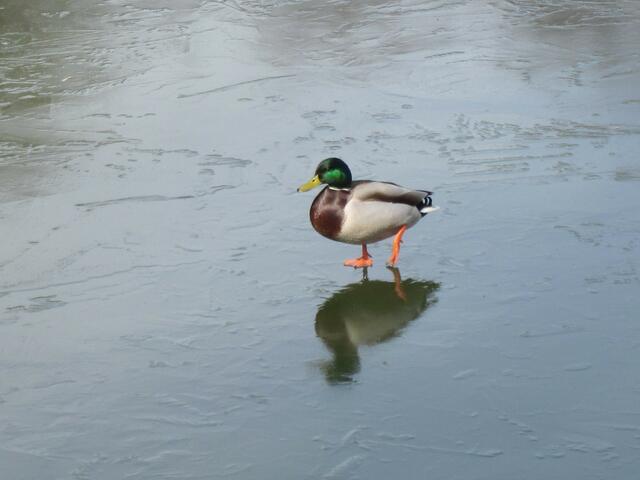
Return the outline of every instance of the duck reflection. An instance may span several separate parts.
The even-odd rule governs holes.
[[[398,335],[407,324],[420,316],[426,309],[437,301],[435,294],[441,284],[432,281],[402,280],[398,269],[390,267],[395,281],[368,280],[366,268],[363,272],[363,280],[358,283],[349,284],[337,292],[320,306],[316,315],[315,326],[316,333],[334,357],[320,365],[329,383],[349,382],[360,369],[360,360],[357,349],[361,345],[374,345],[388,340]]]

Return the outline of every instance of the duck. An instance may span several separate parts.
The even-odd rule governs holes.
[[[367,268],[374,264],[366,246],[394,236],[391,255],[386,263],[390,267],[395,267],[398,261],[403,236],[408,228],[412,227],[428,214],[436,211],[440,208],[432,205],[432,191],[409,189],[391,182],[368,180],[352,180],[351,170],[341,158],[331,157],[323,160],[319,163],[312,178],[296,190],[303,193],[322,185],[326,185],[314,199],[310,208],[310,220],[314,229],[321,235],[332,240],[349,244],[361,245],[362,254],[359,258],[345,260],[343,265],[356,268]]]

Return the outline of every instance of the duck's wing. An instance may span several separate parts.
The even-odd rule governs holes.
[[[433,210],[422,211],[428,208],[433,208],[431,198],[432,192],[424,190],[415,190],[406,188],[390,182],[370,181],[353,182],[352,190],[352,194],[355,199],[365,202],[372,201],[404,204],[415,207],[423,214]]]

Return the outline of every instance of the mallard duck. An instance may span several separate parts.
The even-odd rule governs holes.
[[[438,209],[432,205],[431,192],[423,190],[411,190],[393,183],[367,180],[352,181],[351,171],[345,162],[338,158],[327,158],[320,162],[312,179],[298,188],[298,192],[305,192],[323,184],[327,185],[315,198],[310,209],[311,224],[318,233],[332,240],[362,246],[362,257],[345,260],[344,265],[357,268],[372,267],[373,262],[367,250],[367,245],[394,236],[392,252],[387,264],[394,267],[398,260],[402,238],[406,230],[414,225],[426,215]]]

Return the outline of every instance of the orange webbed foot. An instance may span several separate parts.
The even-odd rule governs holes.
[[[350,266],[354,268],[364,268],[371,267],[373,264],[371,257],[368,253],[366,246],[366,244],[362,244],[362,256],[356,259],[348,259],[344,261],[344,266]]]
[[[344,261],[344,266],[348,266],[356,268],[362,268],[371,267],[373,264],[371,257],[363,258],[365,257],[360,257],[356,259],[348,259]]]

